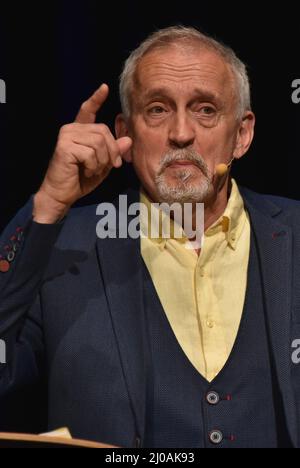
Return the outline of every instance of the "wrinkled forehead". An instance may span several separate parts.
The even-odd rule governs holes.
[[[192,92],[193,89],[201,90],[222,96],[224,100],[232,100],[236,94],[236,80],[231,67],[219,53],[204,46],[198,45],[189,46],[183,45],[170,45],[153,49],[144,55],[138,64],[135,72],[134,81],[134,89],[133,98],[141,99],[144,95],[148,95],[154,89],[158,87],[167,89],[176,93],[179,91]]]

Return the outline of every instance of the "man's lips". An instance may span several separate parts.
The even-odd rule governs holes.
[[[168,164],[167,167],[173,168],[187,166],[191,166],[198,167],[196,163],[192,161],[186,160],[181,160],[179,161],[174,161]]]

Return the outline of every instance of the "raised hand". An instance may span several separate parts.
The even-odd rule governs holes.
[[[129,137],[115,138],[108,127],[104,124],[95,123],[97,114],[108,97],[109,89],[106,84],[102,84],[98,90],[86,101],[81,106],[74,123],[63,126],[60,131],[55,151],[50,163],[41,187],[34,197],[34,221],[42,223],[51,223],[55,222],[65,215],[70,208],[77,200],[93,191],[108,175],[113,167],[118,168],[122,166],[122,157],[131,147],[132,141]]]

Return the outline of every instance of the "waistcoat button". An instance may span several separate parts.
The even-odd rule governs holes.
[[[209,438],[210,442],[216,445],[219,445],[223,440],[223,436],[222,432],[218,430],[214,430],[209,434]]]
[[[211,405],[217,405],[220,401],[220,397],[218,393],[216,392],[209,392],[206,397],[207,402]]]

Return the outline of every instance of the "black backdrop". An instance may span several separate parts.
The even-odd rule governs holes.
[[[1,194],[0,231],[14,214],[38,188],[52,153],[59,128],[62,124],[72,121],[80,104],[103,82],[110,83],[111,96],[99,116],[99,120],[112,126],[115,114],[119,111],[118,78],[122,64],[130,51],[149,33],[155,29],[179,23],[198,27],[232,46],[248,65],[252,84],[253,106],[257,119],[255,142],[248,154],[234,166],[233,173],[240,183],[260,192],[269,193],[300,199],[300,186],[298,178],[300,106],[292,103],[291,81],[300,77],[299,28],[297,12],[285,2],[276,6],[263,5],[264,10],[252,2],[239,2],[235,3],[198,1],[142,2],[125,0],[121,3],[95,0],[75,1],[62,0],[58,3],[53,2],[11,3],[10,11],[0,13],[0,78],[7,82],[7,104],[0,104],[0,188]],[[101,190],[108,191],[129,183],[130,171],[128,167],[112,173]],[[104,195],[98,190],[80,203],[87,203],[101,199]]]

